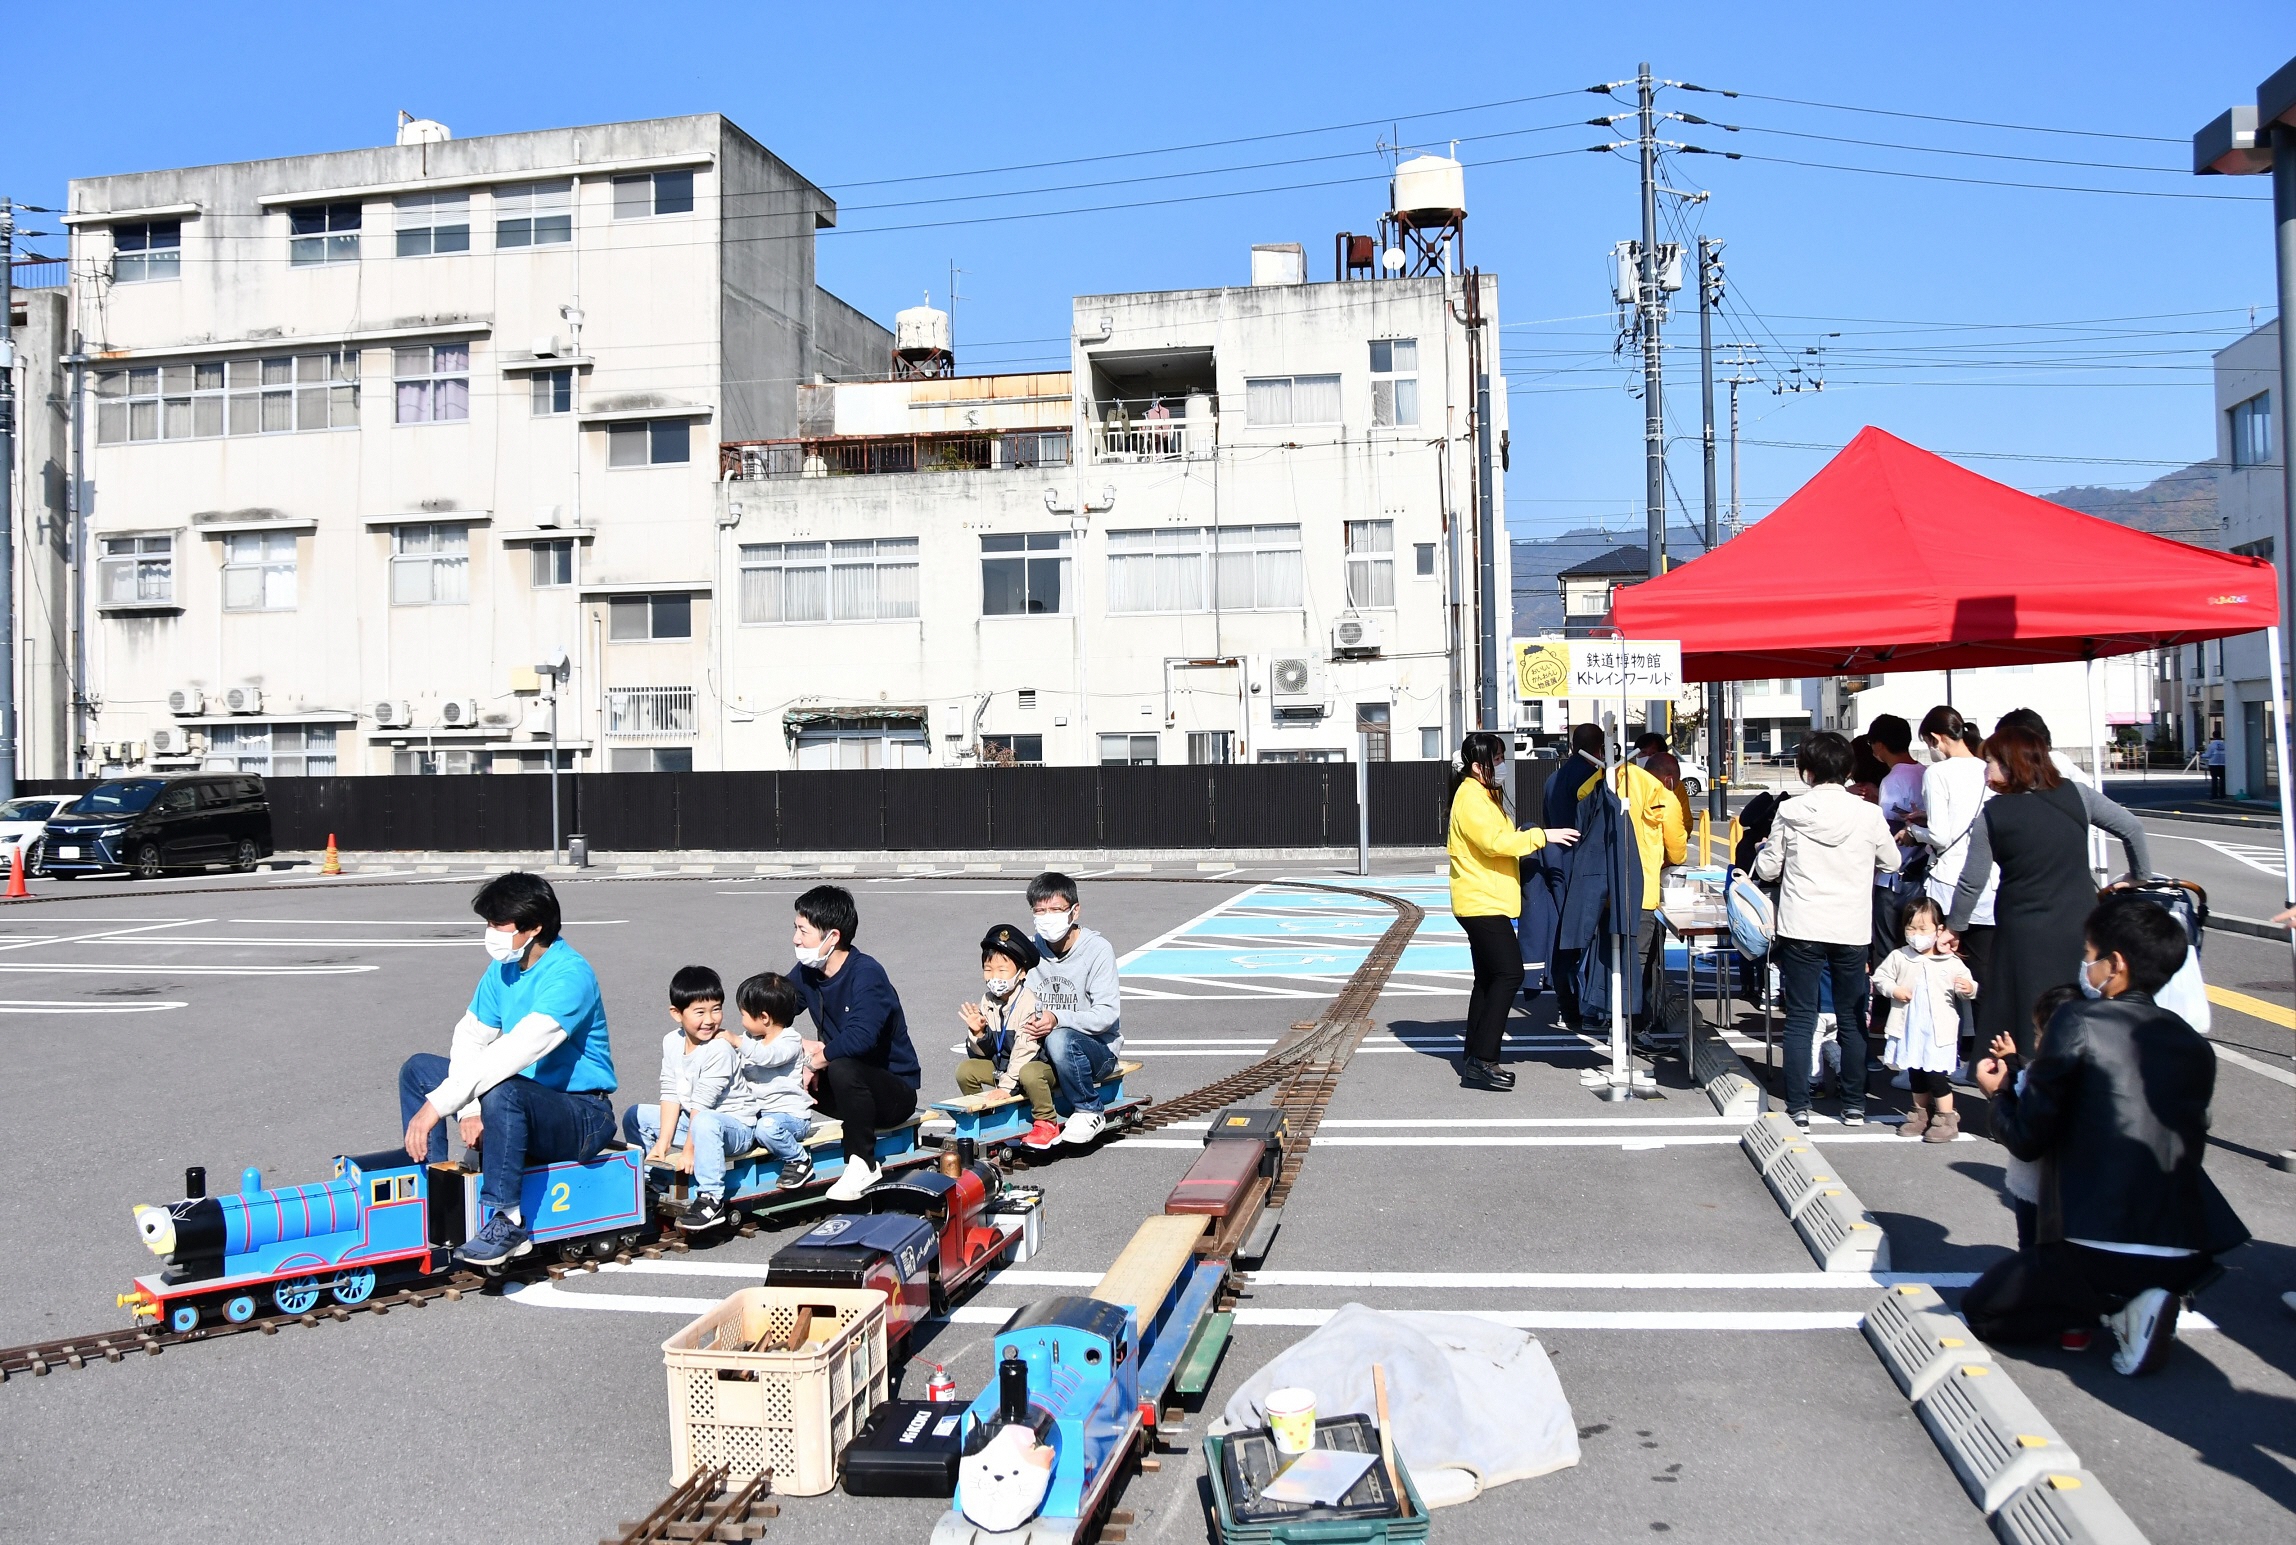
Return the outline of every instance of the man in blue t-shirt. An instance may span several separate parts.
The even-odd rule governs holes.
[[[613,1137],[615,1075],[599,984],[590,963],[559,937],[562,917],[553,889],[541,875],[511,872],[489,881],[472,900],[473,911],[486,922],[485,945],[492,960],[454,1034],[450,1057],[418,1052],[405,1061],[399,1078],[406,1151],[416,1162],[443,1163],[447,1157],[446,1118],[459,1115],[464,1143],[479,1148],[483,1173],[480,1197],[490,1217],[454,1255],[462,1265],[492,1269],[532,1249],[519,1204],[523,1173],[530,1165],[591,1160]]]

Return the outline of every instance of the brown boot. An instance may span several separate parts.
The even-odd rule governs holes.
[[[1905,1118],[1899,1129],[1900,1136],[1911,1138],[1922,1138],[1932,1122],[1933,1114],[1930,1108],[1917,1105]]]
[[[1958,1111],[1935,1112],[1923,1133],[1922,1140],[1928,1143],[1939,1143],[1952,1142],[1960,1133]]]

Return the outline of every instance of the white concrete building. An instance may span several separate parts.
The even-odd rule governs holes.
[[[814,283],[814,233],[837,217],[829,197],[718,114],[456,140],[424,120],[403,125],[394,146],[73,181],[70,191],[71,325],[84,337],[88,558],[83,576],[91,715],[81,768],[223,766],[270,774],[507,771],[546,766],[548,715],[535,703],[533,666],[563,649],[573,668],[558,714],[566,765],[607,770],[723,766],[725,620],[714,442],[794,435],[796,383],[884,373],[891,335]]]
[[[718,568],[732,602],[721,634],[728,763],[741,767],[971,765],[981,758],[1062,764],[1353,759],[1360,730],[1377,758],[1447,757],[1474,711],[1476,682],[1453,677],[1454,641],[1475,638],[1471,395],[1460,277],[1398,277],[1306,284],[1294,249],[1255,249],[1251,286],[1076,298],[1070,372],[842,385],[803,393],[799,435],[778,443],[727,447]],[[1496,323],[1497,281],[1484,277],[1480,311]],[[1496,594],[1512,593],[1503,541]]]
[[[2278,443],[2278,320],[2260,326],[2215,354],[2214,365],[2218,508],[2229,550],[2283,562],[2276,545],[2284,523],[2282,464],[2285,448]],[[2237,799],[2274,797],[2272,696],[2266,634],[2259,632],[2177,650],[2175,677],[2182,694],[2178,710],[2188,755],[2220,732],[2226,744],[2226,792]]]
[[[1953,671],[1905,671],[1867,678],[1871,684],[1848,695],[1843,722],[1833,726],[1850,735],[1865,732],[1879,714],[1898,714],[1917,730],[1930,708],[1949,703],[1982,731],[1989,732],[2002,715],[2020,707],[2038,712],[2049,727],[2054,746],[2085,769],[2092,767],[2092,746],[2103,746],[2108,773],[2117,766],[2112,749],[2124,728],[2148,735],[2152,730],[2154,655],[2147,653],[2104,658],[2093,665],[2071,662]]]
[[[70,661],[66,633],[57,624],[70,614],[68,497],[69,429],[66,378],[61,362],[68,348],[65,294],[60,282],[62,265],[25,263],[16,272],[17,283],[36,276],[42,287],[15,290],[10,304],[15,347],[16,442],[12,490],[18,759],[19,778],[59,777],[69,766]]]

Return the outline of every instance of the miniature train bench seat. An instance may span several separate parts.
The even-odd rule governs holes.
[[[955,1137],[970,1139],[982,1145],[1011,1140],[1026,1133],[1032,1122],[1026,1095],[1017,1090],[1008,1092],[992,1086],[970,1095],[959,1095],[933,1104],[936,1119],[955,1124]],[[1123,1088],[1125,1079],[1142,1070],[1143,1062],[1119,1059],[1098,1083],[1104,1111],[1130,1103]]]

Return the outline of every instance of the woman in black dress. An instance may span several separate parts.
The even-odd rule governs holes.
[[[1992,874],[1999,869],[1991,959],[1978,999],[1978,1045],[2006,1033],[2026,1058],[2033,1056],[2032,1006],[2048,987],[2073,984],[2083,957],[2083,923],[2097,902],[2098,888],[2089,864],[2089,829],[2094,825],[2121,839],[2134,876],[2150,875],[2149,851],[2143,827],[2131,813],[2088,786],[2063,779],[2052,764],[2047,743],[2027,729],[2004,726],[1984,742],[1988,782],[1995,794],[1970,832],[1968,858],[1961,873],[1948,926],[1957,931],[1966,926]]]

